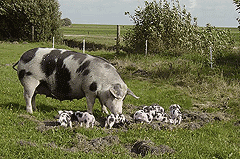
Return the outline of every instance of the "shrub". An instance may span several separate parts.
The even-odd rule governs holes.
[[[61,27],[61,20],[60,22],[61,13],[59,10],[59,4],[57,0],[23,0],[25,1],[19,0],[2,0],[0,3],[0,30],[1,34],[0,37],[1,39],[28,40],[32,40],[32,26],[34,26],[34,37],[35,41],[43,41],[50,40],[54,35],[58,40],[61,36],[59,30],[60,25]]]
[[[228,31],[224,30],[220,30],[208,24],[205,28],[201,28],[197,26],[197,18],[192,19],[191,15],[185,8],[181,9],[180,5],[178,0],[171,1],[171,4],[165,0],[161,0],[158,2],[154,1],[150,2],[145,1],[145,7],[136,9],[134,15],[130,15],[129,11],[124,14],[129,15],[130,19],[135,23],[134,27],[127,32],[124,36],[127,51],[130,52],[140,53],[144,53],[145,45],[145,41],[148,40],[148,53],[174,52],[197,51],[203,53],[207,53],[211,45],[214,51],[218,52],[229,47],[233,42],[230,35]]]
[[[240,15],[240,0],[233,0],[234,4],[236,5],[236,9]],[[239,16],[236,20],[238,21],[239,25],[238,27],[240,31],[240,20]]]
[[[62,22],[62,26],[71,26],[72,24],[71,20],[69,18],[65,18],[61,20]]]

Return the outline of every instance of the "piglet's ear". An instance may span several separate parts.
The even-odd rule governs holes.
[[[181,109],[181,106],[179,105],[176,106],[180,109]]]
[[[57,112],[59,113],[57,114],[60,114],[64,111],[61,110]]]
[[[68,114],[72,115],[73,113],[74,115],[73,111],[68,111]]]
[[[111,94],[116,98],[118,99],[122,99],[124,96],[124,94],[120,84],[117,84],[113,85],[110,89]]]

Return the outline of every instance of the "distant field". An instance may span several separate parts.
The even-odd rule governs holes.
[[[92,35],[103,36],[116,37],[117,31],[117,25],[106,25],[88,24],[73,24],[72,26],[68,27],[62,27],[62,28],[64,35],[83,35],[94,36]],[[120,25],[121,30],[121,34],[122,34],[126,33],[127,29],[133,27],[130,25]]]
[[[76,41],[83,41],[84,38],[86,41],[87,42],[93,42],[96,44],[102,44],[108,46],[114,46],[116,43],[115,38],[116,40],[117,32],[117,26],[115,25],[108,25],[90,24],[73,24],[72,26],[68,27],[62,27],[61,29],[63,32],[65,40],[66,39],[72,39]],[[240,31],[237,29],[239,28],[218,28],[221,29],[229,29],[232,34],[236,44],[234,45],[239,46],[240,44]],[[123,43],[122,35],[124,35],[127,31],[129,29],[133,26],[131,25],[120,25],[121,39],[121,45],[125,45]]]
[[[232,34],[233,38],[235,41],[235,46],[240,46],[240,32],[238,28],[218,28],[221,29],[229,29],[231,34]]]
[[[103,44],[107,46],[112,46],[116,44],[116,41],[115,41],[117,34],[117,25],[106,25],[88,24],[74,24],[70,27],[63,27],[61,28],[63,32],[65,40],[66,39],[73,39],[77,41],[83,41],[84,38],[86,41],[87,42],[93,42],[97,44]],[[131,25],[120,25],[120,34],[122,35],[126,33],[128,29],[132,27]],[[121,40],[122,42],[122,37]]]

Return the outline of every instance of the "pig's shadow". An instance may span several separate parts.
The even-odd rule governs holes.
[[[18,103],[12,102],[9,102],[5,103],[0,103],[0,107],[6,109],[8,109],[12,111],[16,112],[20,110],[26,110],[26,106]],[[37,111],[46,112],[48,112],[56,110],[56,108],[48,106],[48,105],[43,104],[39,104],[35,107],[37,107]]]

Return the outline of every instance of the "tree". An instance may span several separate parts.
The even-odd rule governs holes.
[[[172,48],[188,47],[188,45],[192,45],[188,40],[190,35],[194,30],[195,26],[191,25],[191,13],[187,12],[185,8],[181,10],[179,3],[177,0],[170,4],[165,0],[161,0],[158,2],[155,1],[151,2],[145,1],[145,7],[136,9],[134,15],[130,15],[129,12],[125,13],[131,17],[131,19],[135,24],[134,28],[126,34],[125,38],[126,46],[133,49],[132,51],[139,52],[144,52],[145,44],[145,40],[148,40],[149,46],[149,52],[156,53],[161,52],[161,50],[168,50]]]
[[[240,0],[233,0],[234,4],[236,5],[236,9],[240,15]],[[240,31],[240,18],[237,18],[237,20],[239,24],[238,28],[239,28]]]
[[[71,20],[69,18],[65,18],[63,19],[62,20],[62,26],[71,26],[72,24]]]
[[[59,39],[61,36],[59,29],[61,25],[61,19],[60,21],[61,13],[59,10],[59,4],[57,0],[0,0],[0,31],[1,33],[0,38],[3,39],[26,40],[31,40],[32,34],[32,27],[34,27],[34,39],[37,41],[43,41],[50,40],[54,36]]]

